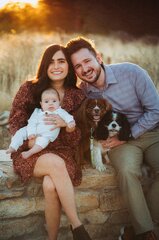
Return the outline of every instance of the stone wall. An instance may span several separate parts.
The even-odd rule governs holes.
[[[9,155],[5,154],[5,150],[0,150],[0,240],[46,240],[47,232],[45,227],[44,208],[44,201],[41,183],[38,179],[33,179],[28,185],[23,185],[13,171],[12,162]],[[118,183],[114,169],[110,166],[106,169],[106,173],[101,173],[90,167],[83,170],[83,180],[81,185],[75,189],[75,194],[79,216],[92,237],[93,240],[117,240],[121,227],[129,222],[129,217],[118,187]],[[63,213],[61,223],[58,240],[72,240],[72,235],[69,228],[69,224],[66,217]],[[10,141],[10,136],[6,125],[0,128],[0,149],[6,149]],[[144,186],[145,192],[152,180],[148,178],[143,179],[142,183]],[[158,230],[158,226],[156,226],[157,232]]]
[[[7,149],[10,142],[11,137],[9,133],[8,126],[6,125],[4,126],[0,126],[0,149]]]
[[[9,155],[6,155],[4,150],[0,150],[0,155],[0,240],[44,240],[46,235],[44,215],[44,203],[43,194],[40,182],[35,179],[31,181],[28,185],[23,185],[13,171],[12,166],[12,162],[10,159]],[[128,215],[123,201],[120,194],[117,181],[114,170],[113,168],[109,167],[106,173],[101,173],[96,170],[89,168],[83,170],[83,180],[81,185],[75,189],[75,193],[78,211],[80,218],[85,225],[93,239],[105,239],[110,240],[117,239],[120,227],[128,222]],[[65,215],[63,213],[59,235],[60,240],[72,239],[71,233],[69,229],[69,224]]]

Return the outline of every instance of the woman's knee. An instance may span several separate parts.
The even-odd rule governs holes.
[[[43,173],[47,173],[44,175],[50,175],[50,172],[58,173],[62,172],[64,173],[66,169],[66,166],[64,161],[61,157],[57,155],[52,153],[47,153],[49,154],[45,154],[40,157],[39,158],[37,162],[38,168],[40,168],[40,169]]]
[[[48,159],[49,163],[48,166],[57,173],[64,173],[65,169],[66,171],[66,166],[64,160],[60,157],[56,155],[50,155]]]

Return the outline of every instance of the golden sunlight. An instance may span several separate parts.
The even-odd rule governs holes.
[[[38,5],[39,0],[1,0],[0,3],[0,8],[4,8],[8,5],[16,4],[21,7],[24,7],[26,3],[27,4],[28,4],[32,6],[33,7],[37,7]]]

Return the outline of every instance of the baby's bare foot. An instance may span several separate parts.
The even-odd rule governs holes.
[[[12,153],[17,151],[13,148],[11,147],[10,147],[6,150],[6,151],[7,154]]]

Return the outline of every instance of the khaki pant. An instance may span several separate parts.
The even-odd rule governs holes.
[[[159,128],[158,128],[144,134],[136,140],[132,140],[124,144],[113,149],[109,153],[110,161],[115,168],[119,177],[120,188],[122,192],[126,202],[130,215],[132,223],[137,234],[145,232],[153,229],[153,222],[159,222]],[[146,201],[141,184],[140,180],[141,174],[141,166],[143,162],[146,162],[151,168],[154,172],[155,176],[155,179],[149,191],[147,201]]]

